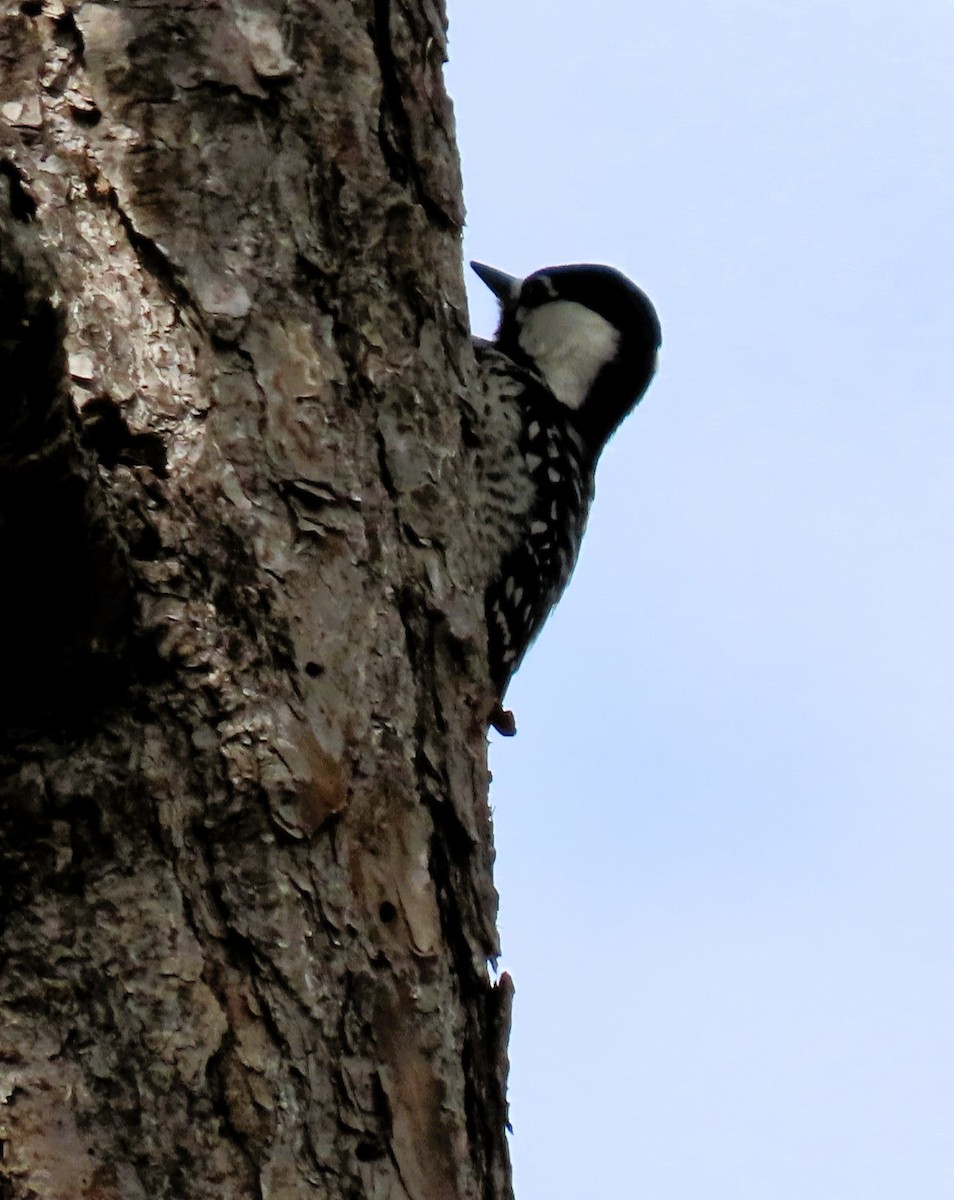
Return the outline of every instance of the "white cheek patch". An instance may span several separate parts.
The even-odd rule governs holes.
[[[526,314],[519,336],[520,347],[534,362],[556,398],[572,410],[580,407],[600,370],[615,357],[619,342],[619,333],[608,321],[583,305],[572,301],[558,300],[542,305]]]

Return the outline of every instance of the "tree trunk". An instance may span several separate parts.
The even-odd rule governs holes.
[[[0,769],[0,1198],[230,1198],[496,1199],[510,1195],[504,1096],[510,983],[491,984],[486,965],[497,953],[485,733],[489,698],[481,586],[468,559],[473,487],[459,410],[474,371],[460,267],[461,198],[452,116],[444,90],[445,18],[440,0],[131,0],[108,4],[5,0],[0,35]]]

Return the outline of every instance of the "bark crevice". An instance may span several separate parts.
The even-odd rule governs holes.
[[[70,404],[66,376],[65,319],[53,298],[57,285],[49,259],[41,246],[25,188],[6,170],[0,178],[0,377],[4,384],[0,407],[0,560],[4,565],[4,581],[0,588],[0,650],[5,685],[0,693],[0,718],[27,725],[44,712],[66,720],[78,706],[83,717],[121,684],[122,673],[118,658],[131,624],[131,588],[126,547],[117,534],[93,459],[83,445],[78,422]]]

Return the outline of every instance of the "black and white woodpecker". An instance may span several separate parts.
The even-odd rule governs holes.
[[[565,588],[576,562],[594,490],[594,475],[598,457],[616,428],[642,397],[654,373],[661,338],[658,317],[647,296],[621,273],[607,266],[587,264],[547,267],[521,279],[474,261],[473,269],[498,299],[502,312],[493,342],[474,339],[481,383],[473,404],[478,466],[484,510],[479,516],[481,549],[492,569],[485,596],[490,672],[496,704],[489,720],[502,734],[516,731],[512,715],[501,708],[504,693],[523,656]]]

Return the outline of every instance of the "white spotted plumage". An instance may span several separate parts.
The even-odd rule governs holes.
[[[514,671],[569,580],[577,558],[593,493],[593,474],[601,450],[621,420],[638,401],[653,375],[660,330],[653,308],[643,293],[614,269],[597,266],[547,268],[521,280],[475,263],[475,269],[501,301],[502,319],[493,343],[474,340],[480,378],[469,413],[480,498],[475,549],[486,568],[486,606],[490,673],[498,705]]]

